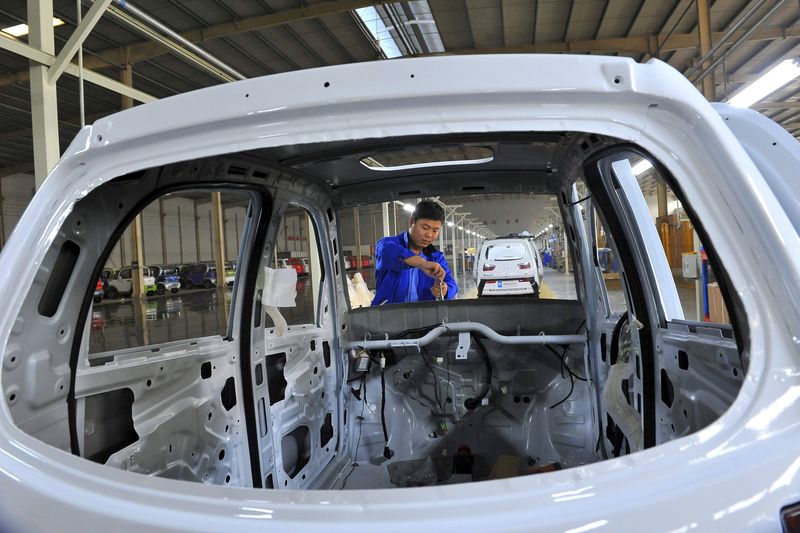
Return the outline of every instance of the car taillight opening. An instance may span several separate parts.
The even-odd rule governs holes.
[[[517,265],[520,270],[527,270],[531,269],[531,265],[530,262],[523,262],[525,263],[520,263]]]
[[[491,264],[484,264],[483,267],[483,271],[486,272],[492,271],[496,269],[495,265]]]

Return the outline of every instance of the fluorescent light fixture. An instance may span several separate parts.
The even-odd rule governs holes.
[[[413,213],[415,209],[415,206],[412,205],[407,203],[404,203],[402,208],[403,208],[404,211],[411,213]]]
[[[2,32],[15,37],[20,37],[29,34],[29,28],[27,24],[17,24],[19,25],[12,26],[5,28],[0,29],[0,32]],[[63,20],[53,17],[53,28],[64,24]]]
[[[549,224],[549,229],[552,229],[553,228],[553,224]]]
[[[632,172],[633,170],[634,175],[638,176],[653,167],[652,163],[648,159],[644,159],[632,167]]]
[[[762,76],[729,99],[727,103],[736,107],[746,108],[761,100],[770,94],[779,89],[800,75],[800,64],[797,59],[788,59],[783,61]]]
[[[457,226],[458,231],[459,230],[463,230],[464,228],[461,226]]]
[[[376,164],[374,157],[367,157],[360,160],[361,164],[372,170],[385,172],[390,171],[396,171],[420,169],[447,166],[474,165],[488,163],[493,161],[493,156],[483,158],[455,160],[429,161],[407,164],[403,164],[391,166]]]
[[[453,227],[454,225],[455,224],[451,221],[447,221],[447,226],[449,227]]]

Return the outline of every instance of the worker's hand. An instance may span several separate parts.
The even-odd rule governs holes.
[[[423,271],[424,274],[430,277],[440,281],[444,280],[446,273],[443,268],[439,263],[432,261],[428,261],[419,256],[413,256],[404,260],[406,264],[412,267],[418,268]]]
[[[419,267],[423,272],[426,275],[439,281],[443,280],[446,274],[443,268],[439,263],[431,261],[424,261]]]
[[[447,294],[448,288],[447,284],[443,283],[437,283],[430,289],[435,298],[439,299],[440,298],[444,299]]]

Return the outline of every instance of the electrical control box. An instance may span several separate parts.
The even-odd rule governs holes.
[[[682,277],[689,279],[696,279],[700,277],[699,258],[699,254],[692,252],[690,253],[682,253]]]
[[[369,355],[365,352],[358,356],[357,356],[354,362],[355,370],[358,372],[368,372],[370,367],[370,360]]]

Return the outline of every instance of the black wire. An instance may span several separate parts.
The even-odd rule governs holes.
[[[385,381],[385,375],[383,366],[381,366],[381,420],[385,443],[383,454],[387,460],[391,459],[394,455],[394,451],[390,449],[389,444],[388,446],[389,438],[386,423],[385,412],[386,398],[385,394],[386,390]]]
[[[363,417],[364,409],[366,405],[366,396],[364,393],[364,398],[362,402],[362,408],[359,417],[360,422],[359,427],[359,432],[356,445],[354,451],[353,459],[353,463],[350,471],[345,477],[340,490],[344,490],[346,484],[349,478],[353,472],[356,466],[358,466],[357,459],[358,450],[360,443],[361,438],[364,419]],[[364,375],[363,378],[361,390],[365,388],[366,375]]]
[[[487,377],[486,382],[481,392],[475,397],[467,399],[464,404],[467,409],[475,409],[486,396],[491,388],[493,374],[493,370],[488,352],[480,339],[477,335],[470,333],[470,336],[479,348],[484,358],[484,360],[487,370]]]
[[[564,379],[568,376],[564,374],[565,366],[565,362],[558,353],[550,346],[545,344],[545,348],[551,352],[560,362],[560,370],[562,379]]]
[[[550,409],[554,409],[569,399],[573,393],[576,379],[583,381],[588,381],[588,380],[577,375],[572,370],[567,364],[565,359],[569,346],[566,345],[560,357],[557,352],[548,345],[545,346],[558,357],[562,366],[561,370],[562,378],[566,378],[563,373],[564,367],[567,370],[570,381],[570,389],[567,395],[561,400],[550,407]],[[576,335],[584,327],[586,320],[584,318],[576,331]]]
[[[438,384],[438,380],[436,374],[431,366],[427,360],[426,356],[428,351],[424,348],[426,347],[421,347],[421,356],[425,365],[431,373],[433,377],[434,385],[434,393],[435,399],[440,411],[443,412],[444,410],[438,392],[439,387]]]
[[[385,383],[385,379],[384,370],[385,369],[381,368],[381,419],[384,438],[387,447],[389,439],[385,419],[385,406],[386,402],[385,391],[386,388]]]
[[[399,332],[395,338],[403,338],[413,333],[426,333],[435,328],[441,326],[441,324],[436,324],[432,325],[422,327],[410,329]]]
[[[571,384],[569,392],[566,397],[565,397],[554,405],[550,406],[550,409],[553,409],[560,405],[569,399],[572,394],[574,390],[575,380],[572,375],[573,374],[569,374]]]
[[[561,377],[566,379],[567,375],[563,374],[565,369],[570,376],[571,376],[575,379],[582,381],[588,381],[586,378],[582,377],[575,373],[567,363],[565,357],[568,350],[568,347],[565,348],[563,352],[559,355],[553,348],[548,345],[544,346],[559,359],[561,367]]]
[[[447,379],[448,389],[448,398],[449,396],[449,391],[451,388],[455,392],[452,386],[450,369],[449,358],[449,351],[453,335],[448,336],[448,340],[444,354],[445,359],[446,363]]]
[[[436,413],[436,406],[427,405],[413,395],[406,396],[415,401],[424,408],[428,410],[432,413]]]
[[[591,198],[591,195],[588,195],[574,202],[568,203],[567,202],[566,206],[573,206],[583,202]]]

